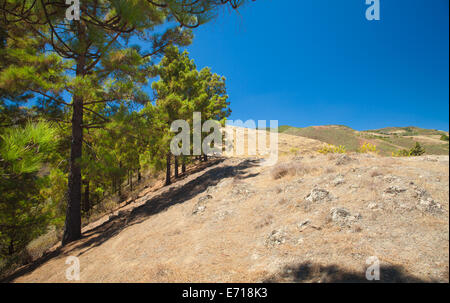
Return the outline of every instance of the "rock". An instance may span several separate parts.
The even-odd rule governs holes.
[[[252,194],[254,193],[254,191],[250,189],[248,184],[242,183],[240,184],[238,184],[232,188],[231,193],[237,198],[246,198]]]
[[[197,203],[194,208],[192,212],[192,214],[197,214],[202,213],[205,211],[206,207],[206,202],[214,197],[210,196],[209,194],[205,196],[199,198]]]
[[[345,183],[345,179],[344,178],[342,175],[338,175],[332,182],[333,185],[336,186],[340,185],[344,183]]]
[[[374,203],[369,203],[367,207],[368,207],[368,208],[373,210],[378,208],[378,204]]]
[[[391,175],[387,175],[383,177],[383,180],[390,183],[391,182],[393,182],[399,180],[399,177]]]
[[[350,212],[347,209],[343,208],[332,208],[330,212],[331,217],[332,221],[337,221],[347,217],[350,216]]]
[[[206,208],[207,207],[203,205],[199,205],[195,207],[192,213],[192,214],[196,214],[204,212]]]
[[[206,189],[206,193],[209,194],[215,193],[217,191],[217,187],[215,186],[210,186]]]
[[[299,227],[300,231],[303,231],[308,225],[309,223],[310,225],[311,221],[310,219],[307,219],[303,221],[298,224],[298,229]]]
[[[367,207],[368,209],[375,210],[380,209],[380,207],[377,203],[373,202],[372,202],[368,204]]]
[[[313,188],[311,192],[305,199],[307,201],[311,202],[328,201],[332,200],[334,198],[331,193],[324,189],[317,188]]]
[[[429,198],[430,196],[430,195],[425,189],[415,186],[414,188],[414,192],[413,196],[420,199],[421,198]]]
[[[207,201],[213,198],[213,196],[209,194],[205,195],[207,196],[200,197],[198,200],[198,203],[202,203]]]
[[[280,229],[276,230],[273,230],[267,238],[265,242],[265,245],[269,247],[274,247],[285,243],[286,241],[286,232],[283,230],[285,229]]]
[[[432,198],[428,197],[430,198],[422,199],[420,200],[418,205],[417,206],[417,207],[419,210],[428,212],[436,214],[441,213],[442,213],[442,207],[439,202],[434,201]]]
[[[349,227],[358,220],[362,218],[360,214],[352,215],[348,210],[344,208],[336,207],[337,208],[332,208],[330,211],[330,217],[331,221],[338,225],[342,227]]]
[[[349,163],[355,159],[350,158],[348,155],[344,154],[343,154],[339,156],[338,157],[335,163],[337,165],[344,165]]]
[[[408,189],[395,185],[394,186],[390,186],[386,189],[385,190],[384,192],[390,194],[398,194],[406,191]]]

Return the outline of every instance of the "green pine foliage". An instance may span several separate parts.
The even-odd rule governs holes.
[[[194,60],[190,59],[187,51],[182,52],[175,46],[169,46],[166,50],[165,55],[156,68],[156,72],[161,77],[158,81],[153,83],[152,86],[156,100],[155,105],[150,104],[145,108],[146,117],[152,117],[153,129],[156,130],[152,152],[152,156],[153,164],[156,169],[161,169],[166,166],[166,184],[170,184],[170,142],[175,134],[169,131],[172,122],[179,119],[183,119],[189,123],[192,130],[193,124],[192,118],[194,112],[200,112],[202,121],[215,119],[224,125],[226,118],[230,115],[231,111],[229,108],[228,96],[226,93],[225,78],[211,72],[211,68],[205,68],[199,71],[197,70]],[[202,140],[208,133],[202,133]]]
[[[81,219],[86,220],[108,200],[122,201],[126,192],[132,192],[143,171],[155,174],[170,167],[169,143],[174,134],[170,130],[171,121],[185,118],[192,126],[192,112],[202,112],[202,120],[215,119],[223,124],[230,112],[224,77],[212,73],[208,67],[199,71],[187,52],[180,52],[177,46],[186,46],[192,43],[193,35],[191,29],[207,22],[217,15],[218,8],[224,5],[238,7],[245,2],[240,0],[196,1],[163,0],[159,1],[135,0],[83,0],[80,23],[65,20],[66,6],[50,0],[36,1],[26,0],[17,5],[17,1],[6,1],[2,7],[2,17],[0,21],[0,258],[8,258],[26,250],[27,244],[52,226],[60,233],[64,227],[63,245],[80,237]],[[152,85],[156,99],[153,103],[145,89],[157,75],[160,79]],[[141,40],[141,46],[131,45],[132,38]],[[189,163],[193,158],[183,156],[182,163]],[[80,204],[81,214],[73,211]]]
[[[50,155],[56,149],[57,133],[53,125],[43,122],[29,123],[24,127],[12,127],[3,130],[0,143],[0,174],[1,178],[0,187],[1,196],[0,205],[0,256],[11,256],[23,249],[34,238],[44,232],[50,219],[48,206],[44,200],[40,190],[48,185],[48,177],[42,175],[40,171]]]
[[[404,149],[399,150],[394,152],[392,152],[392,156],[397,157],[402,157],[419,156],[425,154],[426,151],[425,150],[423,146],[418,142],[417,143],[416,141],[415,146],[408,150]]]
[[[410,155],[413,156],[419,156],[424,154],[425,153],[425,149],[423,148],[419,142],[416,142],[414,147],[410,149]]]

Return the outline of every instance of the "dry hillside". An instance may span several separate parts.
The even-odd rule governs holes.
[[[381,261],[381,282],[449,281],[449,156],[426,156],[406,158],[394,158],[368,154],[322,155],[315,152],[322,143],[311,139],[281,134],[279,140],[282,157],[275,167],[260,166],[258,158],[246,157],[210,160],[210,166],[167,187],[142,192],[137,200],[85,227],[84,238],[63,248],[56,247],[37,262],[18,271],[10,280],[16,282],[65,282],[66,259],[69,255],[79,257],[81,268],[81,282],[253,282],[268,281],[327,282],[365,281],[366,259],[374,255]]]
[[[356,152],[360,146],[366,143],[370,143],[377,146],[377,149],[381,155],[389,156],[394,152],[400,149],[411,149],[418,141],[425,149],[426,154],[431,155],[449,155],[449,142],[441,139],[442,134],[448,136],[448,132],[429,129],[424,129],[416,127],[392,127],[375,130],[361,131],[357,131],[349,127],[341,125],[325,125],[323,126],[313,126],[301,128],[286,126],[279,126],[279,132],[292,135],[306,137],[337,146],[342,145],[346,147],[347,151],[351,151]]]

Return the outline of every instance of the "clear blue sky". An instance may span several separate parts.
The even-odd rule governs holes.
[[[213,71],[226,77],[228,92],[233,112],[230,119],[278,119],[280,125],[303,126],[331,124],[343,124],[359,130],[379,128],[389,126],[414,126],[445,130],[449,128],[449,0],[381,0],[381,20],[368,22],[365,17],[366,0],[257,0],[241,8],[238,13],[223,10],[217,19],[195,30],[194,43],[187,49],[199,68],[210,66]]]

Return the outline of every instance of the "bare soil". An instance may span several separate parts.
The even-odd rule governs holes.
[[[381,263],[381,282],[449,282],[449,156],[428,156],[405,158],[396,158],[365,154],[323,155],[314,152],[320,143],[313,140],[283,135],[280,142],[285,152],[277,167],[261,167],[258,158],[251,157],[212,159],[206,168],[183,178],[170,186],[143,190],[137,199],[84,228],[82,239],[62,248],[57,246],[36,262],[17,271],[9,280],[16,282],[68,282],[65,277],[67,256],[77,256],[80,261],[80,282],[357,282],[366,282],[367,259],[375,255]],[[297,154],[288,154],[292,147],[298,148]]]

